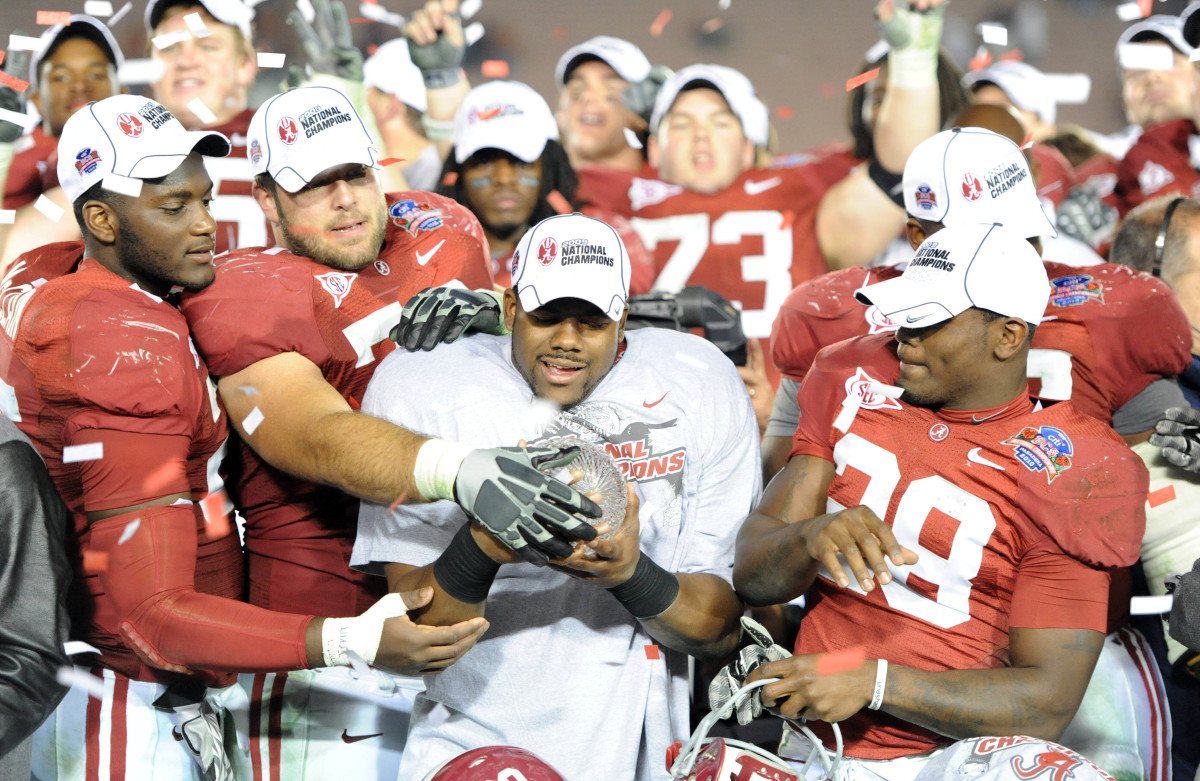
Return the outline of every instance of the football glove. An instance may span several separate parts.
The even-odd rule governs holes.
[[[293,10],[286,19],[296,30],[309,64],[314,73],[327,75],[352,82],[361,82],[363,77],[363,57],[361,51],[354,45],[346,9],[341,0],[313,0],[314,18],[311,25],[298,10]]]
[[[448,14],[448,24],[438,32],[436,39],[431,43],[419,46],[410,38],[408,42],[410,58],[414,65],[420,70],[427,89],[438,89],[452,86],[460,80],[460,70],[465,57],[466,43],[460,15],[456,13]]]
[[[1162,449],[1162,454],[1170,463],[1192,472],[1200,472],[1200,409],[1189,407],[1175,407],[1165,410],[1164,417],[1155,424],[1155,433],[1150,436],[1149,443]]]
[[[598,520],[602,515],[602,509],[584,495],[540,470],[553,472],[567,465],[579,455],[580,449],[574,446],[566,448],[497,448],[472,450],[464,459],[459,469],[454,486],[456,501],[473,518],[480,522],[493,536],[532,564],[543,566],[551,559],[564,559],[572,553],[574,541],[592,541],[597,535],[593,526],[575,514]]]
[[[769,632],[759,623],[748,617],[741,617],[742,632],[749,636],[754,644],[742,648],[736,660],[720,670],[709,685],[708,695],[710,708],[718,712],[726,703],[745,683],[746,677],[755,669],[763,664],[784,659],[792,655],[787,649],[775,643]],[[761,700],[761,690],[757,689],[737,705],[734,712],[739,724],[746,725],[759,716],[764,710]],[[767,711],[779,715],[778,709],[773,707]]]
[[[657,97],[663,85],[674,74],[671,69],[663,65],[654,65],[646,78],[640,82],[632,83],[622,91],[622,100],[626,107],[649,123]]]
[[[2,70],[11,76],[22,81],[27,80],[29,73],[29,66],[31,55],[29,51],[9,48],[5,57]],[[8,86],[0,85],[0,108],[20,114],[26,114],[25,107],[26,99],[24,94]],[[25,131],[22,126],[11,122],[0,120],[0,143],[7,143],[15,141]]]
[[[1056,227],[1065,234],[1084,242],[1095,249],[1111,239],[1115,231],[1118,221],[1117,210],[1105,203],[1091,188],[1080,186],[1072,189],[1056,210]]]
[[[436,287],[426,289],[413,296],[404,307],[400,322],[390,331],[390,338],[407,351],[432,350],[440,343],[452,343],[471,331],[499,335],[510,333],[504,327],[500,304],[500,293],[487,290],[472,291],[459,288]]]
[[[880,32],[889,45],[889,84],[906,89],[919,89],[936,84],[938,50],[943,27],[946,3],[925,11],[911,9],[907,0],[895,0],[893,13],[888,20],[877,20]]]

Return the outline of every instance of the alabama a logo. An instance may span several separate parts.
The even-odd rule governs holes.
[[[983,195],[983,187],[978,177],[969,172],[964,174],[962,184],[962,193],[964,198],[969,201],[976,201]]]
[[[556,259],[558,252],[558,246],[556,240],[552,237],[546,237],[540,244],[538,248],[538,260],[544,266],[550,265]]]
[[[389,215],[393,223],[406,231],[414,238],[421,232],[437,229],[444,224],[444,214],[427,203],[422,203],[407,199],[394,202],[389,209]]]
[[[856,397],[860,400],[858,405],[860,409],[902,409],[899,401],[874,389],[874,386],[882,386],[887,385],[870,377],[861,367],[857,367],[855,375],[848,378],[845,383],[845,389],[848,397],[852,398]]]
[[[1052,483],[1057,476],[1072,466],[1073,445],[1069,437],[1060,429],[1050,426],[1033,427],[1028,425],[1018,433],[1000,443],[1014,447],[1014,456],[1031,471],[1045,473],[1048,483]]]
[[[122,113],[117,118],[117,122],[120,129],[127,136],[136,138],[142,135],[144,128],[142,121],[135,115],[128,113]]]
[[[357,273],[347,273],[333,271],[315,276],[323,288],[333,297],[335,308],[339,308],[346,295],[350,292],[352,284],[357,277]]]
[[[298,127],[296,121],[289,116],[284,116],[277,122],[277,132],[278,136],[283,143],[287,145],[293,145],[298,137]]]
[[[1044,751],[1033,756],[1029,765],[1024,764],[1023,757],[1014,757],[1011,764],[1014,774],[1023,779],[1032,779],[1048,773],[1048,781],[1068,781],[1074,777],[1074,769],[1082,765],[1080,760],[1065,753],[1056,751]]]
[[[1055,307],[1060,308],[1082,304],[1092,301],[1104,304],[1103,285],[1088,274],[1080,274],[1057,278],[1051,280],[1052,290],[1049,301]]]

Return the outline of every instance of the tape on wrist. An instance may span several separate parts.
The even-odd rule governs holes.
[[[426,499],[432,501],[441,499],[455,500],[454,486],[461,464],[472,448],[459,443],[441,439],[430,439],[419,449],[414,466],[414,482],[419,493]]]
[[[913,90],[926,88],[937,83],[938,51],[936,45],[932,47],[912,46],[901,49],[891,48],[888,57],[888,77],[890,86]]]
[[[872,699],[867,708],[873,710],[879,710],[883,703],[886,685],[888,666],[888,661],[880,658],[877,662],[877,669]]]
[[[432,141],[448,140],[452,139],[454,127],[453,121],[432,119],[423,114],[421,121],[425,132],[426,138]]]
[[[374,662],[381,640],[385,618],[365,615],[347,618],[326,618],[322,627],[322,649],[325,666],[350,666],[348,652],[352,651],[369,664]]]
[[[463,77],[463,70],[458,66],[451,68],[422,70],[421,72],[426,89],[442,89],[453,86],[459,82]]]
[[[630,579],[621,585],[608,589],[625,608],[638,620],[652,618],[665,612],[673,603],[678,595],[680,587],[676,576],[662,568],[647,555],[642,553]]]
[[[485,601],[499,569],[500,565],[487,556],[475,540],[471,532],[471,525],[468,521],[456,533],[447,547],[434,563],[433,572],[436,582],[448,595],[461,602],[475,604]]]

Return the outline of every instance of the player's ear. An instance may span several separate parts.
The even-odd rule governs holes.
[[[660,157],[661,153],[657,138],[657,134],[652,134],[648,137],[646,146],[647,156],[647,160],[651,167],[657,170],[660,168]]]
[[[622,314],[622,316],[618,324],[618,343],[625,339],[625,328],[629,310],[627,305]]]
[[[1005,319],[993,321],[991,326],[998,329],[997,338],[994,349],[995,356],[998,360],[1007,361],[1020,354],[1027,345],[1029,330],[1028,325],[1022,320],[1018,318],[1005,318]]]
[[[924,228],[916,218],[909,217],[906,221],[905,228],[906,237],[910,245],[915,251],[928,236]]]
[[[518,301],[514,289],[510,287],[504,291],[503,298],[504,321],[506,329],[512,332],[518,306]]]
[[[115,243],[119,233],[120,217],[110,204],[97,200],[87,200],[81,209],[82,223],[81,229],[85,236],[89,235],[104,245],[111,245]]]
[[[269,223],[276,224],[280,224],[279,211],[275,199],[267,189],[259,185],[257,179],[252,182],[252,195],[262,210]]]
[[[754,167],[756,163],[756,148],[754,142],[747,138],[745,138],[741,156],[741,171],[745,171]]]

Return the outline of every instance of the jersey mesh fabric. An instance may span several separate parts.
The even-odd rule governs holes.
[[[1173,193],[1188,197],[1200,196],[1200,174],[1191,164],[1190,139],[1198,133],[1197,127],[1191,119],[1180,119],[1154,125],[1146,128],[1118,165],[1116,191],[1119,209],[1122,215],[1148,199]]]

